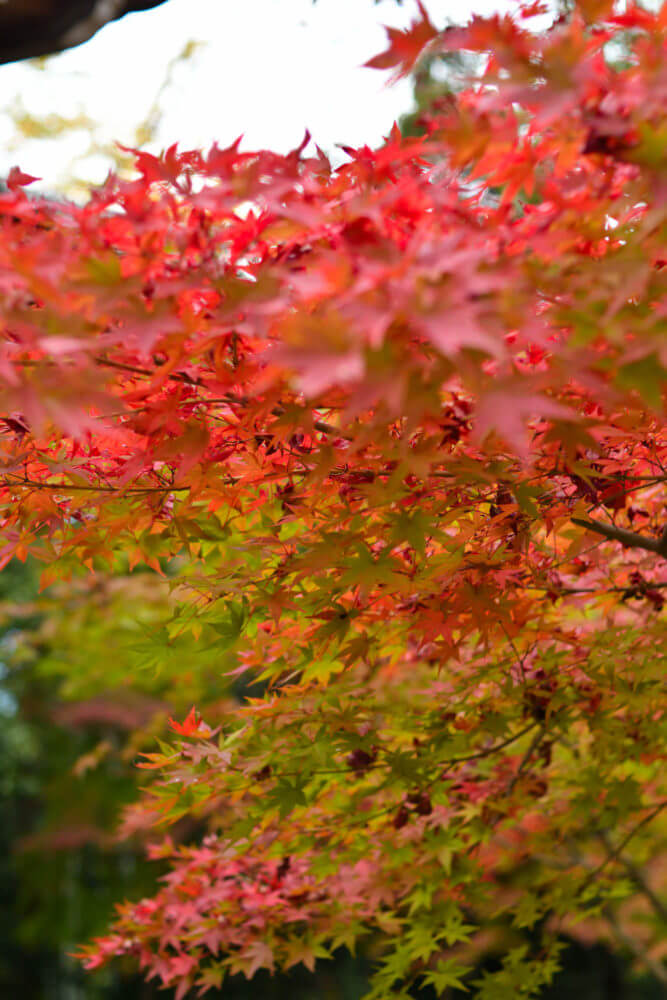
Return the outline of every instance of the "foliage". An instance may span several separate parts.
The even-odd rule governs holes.
[[[369,998],[405,997],[412,982],[439,992],[472,986],[481,998],[538,995],[558,967],[561,931],[596,940],[610,931],[663,978],[659,949],[664,922],[658,847],[664,827],[663,603],[667,530],[664,526],[665,434],[665,69],[667,13],[584,0],[540,33],[529,28],[539,4],[437,33],[424,12],[373,64],[407,73],[424,51],[489,53],[477,79],[431,114],[425,136],[404,138],[396,128],[380,149],[347,150],[349,162],[334,172],[323,154],[242,152],[240,147],[136,156],[137,179],[111,179],[82,207],[27,198],[19,169],[1,197],[3,471],[0,490],[4,562],[31,554],[45,563],[42,586],[100,587],[109,601],[118,585],[159,590],[140,655],[166,667],[170,686],[199,669],[225,672],[219,702],[171,721],[172,741],[143,756],[146,795],[126,816],[125,830],[164,830],[184,819],[207,830],[192,844],[165,837],[150,848],[171,870],[155,896],[121,906],[113,930],[83,952],[89,968],[126,953],[179,996],[219,986],[228,974],[305,965],[364,939],[378,963]],[[241,708],[229,694],[234,677],[257,687]],[[503,954],[501,965],[482,974],[469,972],[487,950]],[[87,669],[75,668],[72,683],[85,685]]]

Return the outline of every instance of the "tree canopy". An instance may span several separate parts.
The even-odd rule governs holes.
[[[380,148],[344,149],[348,160],[337,169],[308,141],[286,156],[240,148],[137,154],[135,179],[111,178],[81,206],[26,196],[30,178],[15,168],[0,199],[2,458],[0,509],[3,563],[32,556],[45,564],[41,584],[95,590],[105,608],[125,586],[130,599],[145,590],[165,612],[146,623],[141,656],[185,683],[203,662],[220,673],[216,697],[171,723],[171,740],[143,757],[146,793],[125,816],[125,831],[152,831],[151,856],[169,861],[168,877],[153,896],[122,905],[112,929],[82,953],[89,968],[126,953],[180,997],[218,987],[228,973],[306,965],[340,947],[366,940],[378,964],[369,998],[407,997],[411,983],[430,984],[438,994],[471,984],[482,999],[537,995],[557,969],[560,932],[602,937],[607,927],[659,976],[664,912],[658,849],[664,830],[664,596],[667,577],[665,378],[667,11],[582,0],[552,22],[540,3],[438,32],[422,5],[410,29],[389,29],[388,48],[368,65],[408,74],[421,57],[450,52],[479,53],[477,77],[423,113],[424,135],[404,137],[396,127]],[[503,957],[496,969],[470,979],[477,957],[492,950]],[[197,841],[168,836],[185,817],[202,833]],[[78,670],[95,678],[95,647]]]

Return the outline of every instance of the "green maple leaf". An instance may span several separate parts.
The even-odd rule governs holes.
[[[465,976],[471,971],[470,967],[463,966],[453,960],[438,960],[434,969],[427,972],[421,977],[424,984],[433,986],[438,996],[448,989],[454,989],[469,992],[468,988],[463,981]]]

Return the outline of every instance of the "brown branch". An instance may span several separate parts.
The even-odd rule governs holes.
[[[659,539],[654,539],[620,527],[595,520],[590,520],[573,517],[571,522],[603,536],[608,540],[617,541],[627,547],[641,548],[658,554],[667,558],[667,527],[663,532]]]
[[[615,593],[628,594],[632,592],[631,596],[641,596],[643,592],[631,584],[623,586],[602,587],[596,588],[592,587],[586,588],[551,587],[526,584],[524,590],[533,590],[548,593],[552,593],[558,597],[565,595],[590,594],[597,595]],[[663,588],[667,588],[667,582],[662,582],[646,581],[647,588],[651,590]]]
[[[66,30],[62,34],[55,42],[54,48],[65,49],[79,45],[88,40],[109,22],[117,19],[127,12],[128,5],[125,0],[98,0],[93,5],[92,9],[88,15],[78,20]]]
[[[125,488],[105,485],[93,485],[41,482],[25,478],[16,480],[4,478],[0,480],[0,488],[23,488],[49,490],[66,494],[73,492],[84,492],[126,494],[165,493],[188,491],[192,488],[188,485],[184,486],[173,486],[168,484],[158,487],[142,487],[138,486]]]
[[[146,377],[152,377],[158,373],[154,370],[110,360],[100,356],[94,358],[94,362],[102,367],[108,367],[117,370]],[[192,377],[184,373],[179,372],[173,373],[166,374],[167,380],[175,381],[187,384],[193,386],[202,386],[201,380]]]
[[[444,760],[434,763],[438,768],[438,772],[437,776],[427,783],[425,787],[429,788],[439,780],[442,774],[441,769],[450,767],[473,760],[481,759],[491,756],[515,742],[535,728],[536,723],[532,722],[518,732],[504,740],[482,750],[469,754]]]

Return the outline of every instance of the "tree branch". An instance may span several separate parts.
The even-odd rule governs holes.
[[[622,928],[614,911],[608,905],[602,908],[602,914],[620,943],[633,953],[636,959],[644,964],[656,979],[662,983],[667,984],[667,972],[662,964],[658,962],[633,938]]]
[[[508,797],[511,795],[519,780],[522,774],[528,765],[531,758],[543,740],[546,733],[546,725],[541,725],[536,732],[520,763],[518,768],[511,780],[506,793]]]
[[[667,972],[663,964],[655,960],[644,946],[625,931],[621,925],[616,913],[608,903],[601,907],[601,914],[608,924],[620,944],[625,947],[641,962],[646,966],[657,980],[663,983],[667,983]],[[588,882],[591,876],[594,877],[600,869],[600,866],[592,870],[574,846],[570,845],[569,852],[571,859],[576,863],[589,870],[590,874]],[[619,854],[618,848],[611,853],[610,858],[614,856],[618,858]],[[632,833],[636,832],[638,826]]]
[[[667,527],[658,539],[650,538],[632,531],[610,524],[591,519],[591,520],[573,517],[572,523],[585,528],[613,541],[617,541],[627,547],[641,548],[650,551],[667,558]]]
[[[667,807],[667,798],[657,804],[636,824],[616,847],[610,851],[606,858],[597,867],[590,871],[588,876],[578,890],[580,895],[593,883],[601,871],[610,863],[619,857],[630,840],[634,838],[636,834],[656,817],[663,809]]]
[[[657,896],[646,880],[643,874],[631,860],[622,854],[617,854],[617,861],[624,866],[630,877],[640,891],[648,900],[655,911],[667,925],[667,907]],[[598,837],[604,845],[608,852],[613,853],[615,849],[613,843],[605,829],[598,831]]]

